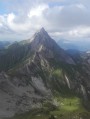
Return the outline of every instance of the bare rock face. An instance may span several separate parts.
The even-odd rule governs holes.
[[[59,61],[66,62],[66,63],[75,65],[75,63],[69,55],[67,55],[67,53],[57,45],[57,44],[48,34],[43,27],[39,32],[35,33],[30,42],[31,44],[31,50],[34,51],[41,53],[43,56],[49,59],[55,58],[59,60]]]
[[[7,76],[4,72],[0,74],[0,117],[9,117],[13,116],[17,113],[22,113],[30,110],[34,108],[41,108],[42,106],[42,100],[47,99],[45,98],[49,98],[51,97],[50,94],[51,96],[51,91],[46,88],[41,78],[31,77],[31,84],[26,84],[22,85],[24,84],[20,81],[20,79],[16,77],[14,78],[13,76],[12,80],[8,75]]]

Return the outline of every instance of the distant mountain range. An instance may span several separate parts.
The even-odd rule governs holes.
[[[11,44],[9,41],[0,41],[0,49],[2,49],[6,47]]]
[[[88,40],[89,41],[85,40],[87,41],[83,40],[74,40],[76,41],[71,40],[61,39],[58,41],[57,40],[57,45],[58,43],[60,47],[66,50],[69,49],[75,49],[81,51],[89,51],[90,49],[90,41]]]
[[[46,29],[42,28],[31,37],[30,39],[18,42],[15,42],[7,47],[3,48],[0,52],[0,117],[11,117],[15,115],[16,114],[24,113],[33,109],[43,109],[44,105],[44,104],[53,105],[53,109],[54,108],[56,107],[56,103],[54,103],[54,97],[62,96],[61,97],[61,99],[65,97],[65,99],[68,99],[69,95],[71,97],[78,97],[81,101],[84,109],[84,107],[89,110],[90,108],[90,58],[90,54],[88,53],[82,53],[78,51],[71,51],[73,50],[66,51],[61,48],[48,34],[45,30]],[[44,108],[44,110],[46,109],[48,108]]]

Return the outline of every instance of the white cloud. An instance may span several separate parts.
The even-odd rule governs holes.
[[[40,5],[36,7],[31,9],[28,15],[30,18],[34,16],[38,16],[36,17],[42,16],[43,12],[50,7],[47,6],[49,5],[43,4],[41,5]]]
[[[7,24],[10,29],[16,32],[21,33],[19,32],[24,32],[29,30],[31,25],[30,26],[30,21],[28,24],[28,21],[24,23],[20,23],[19,21],[19,23],[15,23],[15,19],[17,19],[17,17],[14,13],[10,13],[9,15],[8,13],[7,20]],[[21,17],[21,19],[22,19],[22,18]]]
[[[7,6],[9,13],[0,15],[0,38],[4,38],[6,34],[6,36],[10,38],[10,33],[11,35],[11,39],[13,36],[17,38],[16,39],[20,38],[21,39],[25,38],[25,35],[29,37],[31,37],[31,33],[32,34],[38,29],[42,27],[46,27],[45,28],[51,35],[52,36],[57,39],[58,38],[67,38],[71,39],[86,38],[90,36],[90,11],[89,4],[90,2],[87,0],[72,0],[74,1],[68,0],[47,0],[49,1],[43,0],[37,0],[33,1],[29,0],[25,1],[19,0],[11,1],[13,0],[6,0],[11,3]],[[22,34],[21,36],[18,34]],[[5,35],[3,35],[4,33]]]
[[[86,7],[82,4],[77,4],[76,6],[81,9],[86,9]]]
[[[79,27],[76,29],[74,29],[68,32],[68,34],[72,37],[86,37],[86,39],[89,35],[90,37],[90,27],[82,26],[80,27]]]

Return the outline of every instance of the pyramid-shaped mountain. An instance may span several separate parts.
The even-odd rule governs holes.
[[[66,54],[66,52],[58,46],[56,42],[51,38],[45,30],[43,27],[39,32],[35,33],[36,34],[32,37],[31,41],[31,45],[30,43],[31,47],[31,50],[34,51],[38,52],[44,56],[45,57],[49,59],[51,58],[52,59],[56,59],[60,61],[65,62],[70,64],[74,64],[74,62],[70,56]]]
[[[59,47],[56,43],[48,34],[44,29],[43,27],[42,29],[41,29],[33,35],[31,39],[25,40],[20,42],[16,42],[9,46],[8,48],[1,51],[0,52],[1,57],[0,58],[0,63],[1,61],[0,67],[0,71],[5,70],[5,71],[10,69],[17,65],[22,61],[22,62],[28,58],[34,55],[34,53],[38,52],[40,54],[44,57],[48,59],[53,59],[58,60],[62,62],[65,62],[71,64],[75,64],[71,57],[68,55],[67,54],[64,50]]]
[[[53,94],[56,92],[60,93],[60,95],[75,94],[82,94],[82,96],[86,101],[87,97],[88,91],[85,84],[82,82],[85,81],[84,78],[77,69],[77,65],[72,58],[72,57],[67,54],[64,50],[60,48],[57,44],[48,34],[45,30],[46,29],[42,28],[32,36],[32,38],[20,42],[16,42],[6,48],[7,49],[0,50],[0,98],[0,117],[7,117],[15,115],[17,113],[22,113],[28,111],[32,109],[41,108],[43,104],[42,102],[45,101],[47,102],[48,100],[52,102],[53,98]]]

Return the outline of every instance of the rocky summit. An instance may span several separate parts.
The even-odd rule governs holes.
[[[28,112],[34,109],[42,109],[43,107],[43,103],[46,102],[50,102],[52,105],[57,106],[59,101],[55,101],[54,98],[56,95],[64,97],[72,96],[75,97],[75,96],[82,100],[82,105],[89,110],[90,108],[90,101],[89,103],[90,97],[90,72],[89,74],[90,68],[89,69],[90,63],[90,58],[89,53],[76,53],[75,55],[66,51],[59,47],[57,43],[51,38],[45,30],[46,29],[42,28],[40,30],[33,35],[30,39],[18,42],[14,42],[14,43],[5,48],[0,50],[0,116],[1,118],[6,117],[12,117],[17,114],[20,114]]]

